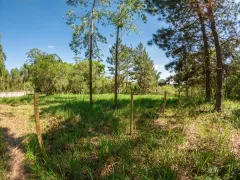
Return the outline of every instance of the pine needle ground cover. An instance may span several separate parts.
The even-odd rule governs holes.
[[[25,162],[26,169],[31,179],[235,179],[239,178],[240,159],[240,130],[240,102],[224,101],[224,112],[220,113],[213,111],[213,104],[204,102],[198,99],[182,99],[178,106],[178,99],[174,97],[168,97],[167,106],[164,116],[162,112],[163,97],[158,95],[134,95],[134,106],[135,132],[133,136],[129,136],[130,114],[130,95],[119,95],[119,109],[115,112],[114,107],[113,95],[107,94],[105,95],[94,95],[94,104],[91,108],[88,102],[89,96],[85,95],[64,95],[40,96],[40,116],[43,129],[43,135],[44,145],[48,156],[43,158],[39,149],[36,137],[32,136],[29,141],[24,144]],[[1,103],[14,106],[29,105],[33,104],[33,96],[26,97],[1,99]],[[34,124],[34,115],[29,120],[29,124]]]

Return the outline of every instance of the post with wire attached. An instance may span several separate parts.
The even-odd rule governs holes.
[[[39,113],[39,90],[37,87],[34,91],[34,106],[35,116],[36,130],[38,141],[41,151],[43,152],[44,148],[43,150],[43,143],[42,136],[41,127]]]
[[[163,110],[163,114],[164,116],[165,112],[167,101],[167,91],[164,91],[164,97]]]
[[[179,89],[178,96],[178,105],[182,104],[181,103],[181,91]]]
[[[133,125],[134,127],[134,108],[133,97],[134,93],[132,91],[131,94],[131,110],[130,125],[130,134],[132,137],[133,133],[134,129],[133,131],[134,128]]]

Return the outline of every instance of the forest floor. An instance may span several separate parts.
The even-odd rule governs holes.
[[[120,179],[199,179],[240,179],[240,103],[226,100],[224,104],[224,111],[220,113],[214,112],[214,103],[204,103],[202,99],[183,98],[178,106],[177,98],[168,97],[166,113],[162,113],[163,96],[155,95],[134,96],[134,103],[135,132],[133,136],[129,136],[130,102],[130,95],[119,95],[119,109],[114,111],[113,95],[94,95],[95,104],[90,108],[87,95],[54,95],[52,96],[40,96],[40,116],[43,134],[43,139],[47,155],[43,157],[39,149],[35,132],[33,105],[33,96],[28,96],[17,98],[8,98],[0,99],[0,159],[5,161],[0,161],[0,179]]]

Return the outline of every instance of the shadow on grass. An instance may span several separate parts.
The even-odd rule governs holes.
[[[162,164],[158,166],[153,163],[148,161],[147,157],[144,157],[140,154],[136,155],[147,143],[148,139],[133,138],[133,139],[127,136],[113,136],[109,137],[103,136],[98,136],[90,137],[85,135],[76,138],[76,134],[69,135],[69,137],[63,140],[58,136],[67,136],[61,133],[57,134],[46,134],[44,141],[47,148],[47,153],[50,161],[44,161],[39,155],[35,160],[34,165],[38,164],[40,167],[33,169],[31,166],[33,163],[29,163],[28,169],[35,174],[34,178],[46,177],[52,179],[135,179],[152,178],[163,177],[163,179],[175,179],[176,173],[167,165]],[[40,155],[36,139],[29,144],[34,154]],[[47,139],[50,135],[54,138]]]
[[[130,97],[119,99],[119,107],[117,111],[114,110],[112,99],[96,99],[94,105],[90,106],[88,102],[84,100],[57,97],[42,103],[41,116],[54,117],[58,123],[47,131],[43,136],[44,141],[49,160],[50,168],[46,165],[46,161],[39,156],[34,160],[34,164],[39,164],[39,167],[31,167],[29,162],[28,170],[33,171],[37,178],[44,176],[57,179],[119,179],[134,178],[141,179],[146,176],[154,178],[162,172],[166,171],[164,177],[167,179],[174,179],[170,177],[175,177],[175,172],[170,169],[170,167],[162,165],[162,170],[157,169],[154,164],[145,160],[147,162],[139,162],[142,158],[140,154],[136,155],[136,149],[142,149],[154,135],[141,138],[130,138],[128,132],[130,109]],[[134,104],[136,115],[138,119],[142,119],[146,122],[150,122],[158,116],[157,113],[161,108],[162,102],[161,98],[156,99],[136,97]],[[156,137],[163,136],[168,136],[168,133],[156,127],[152,127],[148,129],[147,135],[154,131]],[[29,150],[34,154],[39,154],[39,150],[36,139],[29,143]],[[175,107],[177,99],[169,99],[168,104],[169,107]],[[158,147],[151,143],[151,150]],[[144,125],[140,123],[138,126]]]
[[[17,157],[16,150],[16,149],[21,148],[20,145],[25,137],[17,138],[15,138],[13,134],[10,133],[8,128],[4,128],[0,127],[0,160],[1,158],[0,165],[0,178],[1,180],[1,175],[3,179],[11,177],[12,178],[16,179],[23,179],[24,173],[24,164],[19,164],[19,167],[17,167],[20,172],[16,172],[14,173],[11,168],[14,164],[15,163],[19,163],[16,161],[20,161],[19,157]],[[15,176],[13,177],[12,177],[11,176],[13,172]],[[13,159],[16,157],[18,159]]]
[[[182,127],[177,127],[169,131],[153,125],[153,121],[159,117],[159,112],[162,107],[163,101],[161,97],[157,97],[135,96],[134,105],[135,115],[138,133],[133,137],[128,136],[130,113],[130,96],[124,96],[119,99],[119,108],[116,112],[113,107],[113,99],[110,97],[95,96],[95,105],[90,106],[88,102],[87,96],[58,96],[40,97],[41,115],[57,122],[43,136],[44,142],[48,156],[47,160],[42,158],[37,141],[36,137],[32,139],[25,148],[27,158],[26,165],[27,169],[32,175],[32,179],[132,179],[177,179],[177,170],[172,168],[174,164],[155,161],[153,157],[155,150],[161,150],[164,155],[174,156],[175,153],[169,154],[168,150],[172,150],[178,143],[182,143],[184,139],[183,131]],[[169,98],[167,104],[167,109],[177,109],[177,98]],[[183,101],[183,107],[187,107],[194,103],[195,107],[200,101],[189,103]],[[183,117],[177,116],[167,117],[177,119],[172,124],[177,122]],[[199,167],[193,167],[193,174]],[[206,171],[202,171],[203,175]],[[201,157],[201,155],[195,155]]]
[[[235,109],[237,110],[233,110],[232,113],[230,120],[234,128],[239,129],[240,127],[240,109]]]
[[[0,178],[2,178],[7,175],[7,174],[9,170],[9,151],[7,146],[7,142],[6,141],[5,136],[8,135],[8,131],[10,131],[6,128],[4,128],[0,127],[0,160],[1,158],[0,165]]]

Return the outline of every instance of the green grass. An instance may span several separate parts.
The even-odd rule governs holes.
[[[1,158],[0,163],[0,177],[5,177],[7,172],[8,166],[8,158],[9,158],[7,153],[8,151],[6,143],[4,139],[4,131],[6,130],[0,127],[0,160]]]
[[[25,95],[27,96],[12,98],[0,98],[0,103],[3,104],[18,105],[28,104],[32,102],[33,102],[33,96],[31,95]]]
[[[135,134],[131,138],[129,134],[130,114],[130,95],[119,95],[119,107],[118,112],[114,110],[113,95],[107,94],[105,95],[94,95],[94,104],[91,108],[88,103],[88,95],[64,95],[40,96],[40,104],[41,120],[44,132],[43,137],[46,150],[48,155],[47,159],[42,157],[36,139],[32,139],[25,147],[26,167],[32,179],[172,179],[188,178],[193,179],[235,179],[240,178],[239,173],[239,159],[237,159],[237,155],[232,152],[232,144],[231,139],[233,131],[239,131],[240,126],[239,117],[240,103],[236,102],[226,101],[224,105],[225,112],[221,113],[214,112],[212,103],[205,103],[201,100],[197,99],[182,99],[181,105],[177,105],[177,98],[172,97],[168,97],[167,108],[165,115],[162,114],[162,108],[163,100],[162,96],[154,95],[138,95],[134,97]],[[25,97],[0,99],[0,103],[5,103],[13,105],[28,104],[33,104],[32,96]]]

